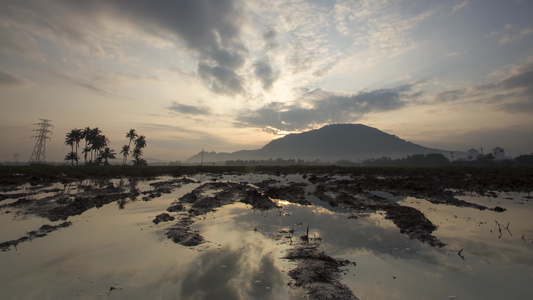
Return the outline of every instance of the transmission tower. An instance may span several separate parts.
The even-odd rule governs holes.
[[[32,130],[37,132],[36,138],[36,142],[29,162],[32,163],[40,163],[45,161],[45,156],[46,140],[51,138],[47,135],[53,133],[47,128],[54,127],[50,124],[51,120],[41,119],[41,123],[35,123],[39,128]]]

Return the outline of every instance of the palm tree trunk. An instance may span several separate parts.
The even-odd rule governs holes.
[[[79,142],[76,142],[76,151],[75,153],[76,157],[75,155],[76,162],[76,166],[79,166],[78,161],[78,154]]]

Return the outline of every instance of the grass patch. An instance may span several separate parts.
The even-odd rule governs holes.
[[[350,175],[416,176],[426,175],[437,176],[466,176],[489,178],[521,179],[533,178],[533,168],[521,167],[474,167],[470,166],[426,167],[361,167],[321,166],[305,166],[301,165],[291,166],[66,166],[44,165],[30,165],[28,166],[0,166],[0,177],[8,177],[18,174],[37,176],[42,178],[64,176],[76,178],[99,177],[107,178],[116,177],[149,177],[165,175],[178,176],[206,173],[220,174],[225,173],[263,173],[280,173],[284,174],[295,173],[332,173]]]

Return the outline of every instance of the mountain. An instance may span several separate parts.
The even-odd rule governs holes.
[[[313,161],[318,159],[323,162],[333,162],[343,159],[355,162],[370,158],[376,158],[386,156],[394,159],[416,154],[441,153],[448,156],[449,151],[428,148],[404,140],[379,130],[375,128],[360,124],[337,124],[328,125],[318,129],[296,134],[290,134],[270,142],[260,149],[254,150],[243,150],[231,153],[203,152],[203,162],[222,162],[228,160],[264,160],[280,158],[287,159],[300,159]],[[201,152],[187,160],[188,163],[199,163],[202,159]]]

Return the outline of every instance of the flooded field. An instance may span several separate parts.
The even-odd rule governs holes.
[[[533,200],[528,191],[474,186],[470,188],[435,182],[396,177],[320,174],[232,173],[228,174],[202,174],[180,177],[130,178],[42,181],[36,180],[22,184],[3,184],[0,197],[0,290],[6,299],[192,299],[529,299],[533,277]]]

